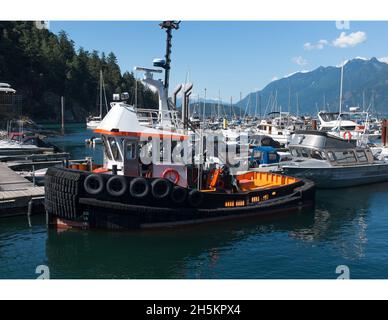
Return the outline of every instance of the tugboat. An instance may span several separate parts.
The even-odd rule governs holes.
[[[142,68],[137,69],[145,72],[145,83],[159,93],[159,108],[156,120],[151,114],[149,121],[145,121],[144,114],[126,102],[127,94],[122,94],[121,101],[112,102],[111,109],[95,132],[101,135],[104,148],[104,164],[99,166],[90,161],[84,164],[70,165],[66,168],[49,168],[46,177],[46,208],[49,224],[58,228],[133,230],[169,227],[247,217],[290,213],[313,207],[315,202],[315,187],[313,182],[272,173],[250,172],[238,175],[231,175],[231,165],[216,165],[205,170],[201,163],[181,161],[181,155],[186,153],[184,146],[191,148],[187,127],[189,119],[184,118],[187,132],[177,125],[176,106],[167,98],[170,66],[171,30],[179,28],[179,22],[168,21],[161,24],[167,32],[167,52],[165,62],[157,59],[157,66],[165,69],[165,80],[153,80],[153,74],[162,70]],[[205,152],[200,153],[202,161]],[[195,153],[190,156],[195,159]]]

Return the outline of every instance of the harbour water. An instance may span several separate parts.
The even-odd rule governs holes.
[[[337,279],[336,268],[341,265],[349,267],[351,278],[374,279],[388,278],[388,252],[387,248],[388,210],[385,201],[388,195],[388,183],[349,189],[318,190],[316,210],[302,214],[262,221],[257,219],[151,232],[67,231],[46,230],[44,216],[33,216],[31,229],[25,216],[0,220],[0,279],[14,279],[37,278],[36,268],[41,265],[49,266],[50,278],[69,279],[217,279]],[[79,126],[69,127],[65,137],[56,137],[51,140],[71,154],[73,159],[80,159],[90,155],[101,162],[102,156],[101,148],[85,148],[85,140],[94,134]]]

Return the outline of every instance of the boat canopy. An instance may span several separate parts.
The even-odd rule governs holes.
[[[295,147],[304,147],[320,149],[343,149],[356,148],[356,142],[354,141],[345,140],[335,136],[333,136],[325,132],[315,131],[296,131],[291,137],[289,145],[290,148]]]

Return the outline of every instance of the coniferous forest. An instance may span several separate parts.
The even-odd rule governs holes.
[[[0,82],[5,82],[11,84],[23,98],[22,115],[38,121],[58,121],[61,115],[61,96],[65,96],[66,112],[66,120],[71,121],[85,121],[85,117],[91,114],[98,114],[99,94],[99,80],[100,70],[103,71],[107,98],[110,103],[113,93],[129,92],[131,104],[135,98],[136,79],[132,73],[121,71],[114,53],[92,52],[87,51],[82,48],[76,50],[75,44],[63,30],[57,35],[46,29],[37,28],[34,22],[0,22]],[[139,107],[155,107],[157,103],[157,96],[139,82],[137,88],[138,92],[137,99]],[[1,119],[8,115],[0,115]]]

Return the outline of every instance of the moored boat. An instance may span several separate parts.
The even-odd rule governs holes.
[[[50,223],[58,228],[82,228],[125,229],[130,230],[156,228],[202,223],[256,216],[265,216],[290,213],[313,207],[315,194],[314,184],[310,181],[287,177],[270,173],[250,173],[236,177],[237,184],[241,191],[233,192],[233,187],[218,187],[211,185],[206,189],[198,190],[191,187],[184,188],[166,179],[137,177],[130,177],[115,175],[110,172],[102,174],[59,168],[49,168],[46,178],[46,208]]]
[[[297,212],[314,206],[315,196],[315,187],[312,181],[270,173],[249,172],[242,174],[231,174],[238,164],[228,162],[216,164],[207,162],[210,151],[204,144],[205,137],[203,132],[190,134],[188,128],[187,114],[183,113],[183,128],[179,123],[176,113],[177,107],[168,97],[168,76],[170,68],[171,31],[178,28],[179,23],[168,21],[161,25],[167,32],[167,52],[165,61],[157,59],[154,66],[165,70],[165,81],[153,79],[154,74],[161,73],[161,69],[136,68],[145,73],[144,83],[153,88],[159,94],[159,110],[153,110],[157,117],[145,117],[137,108],[126,103],[127,94],[121,94],[122,100],[111,104],[112,107],[95,132],[101,135],[104,152],[104,163],[100,166],[91,162],[71,165],[67,168],[49,168],[46,177],[46,209],[49,223],[59,228],[68,227],[136,230],[212,222],[220,220]],[[225,159],[238,159],[237,153],[228,149],[236,149],[228,145]],[[199,142],[199,151],[190,139],[194,134]],[[246,146],[240,141],[239,157]],[[185,90],[186,99],[189,93]]]
[[[355,141],[345,140],[324,132],[314,131],[298,131],[292,137],[289,146],[291,153],[294,158],[292,162],[286,162],[281,164],[284,173],[297,177],[311,179],[316,183],[317,187],[324,188],[332,188],[351,187],[360,185],[384,182],[388,182],[388,162],[384,160],[379,160],[374,158],[372,151],[369,147],[358,147]]]

